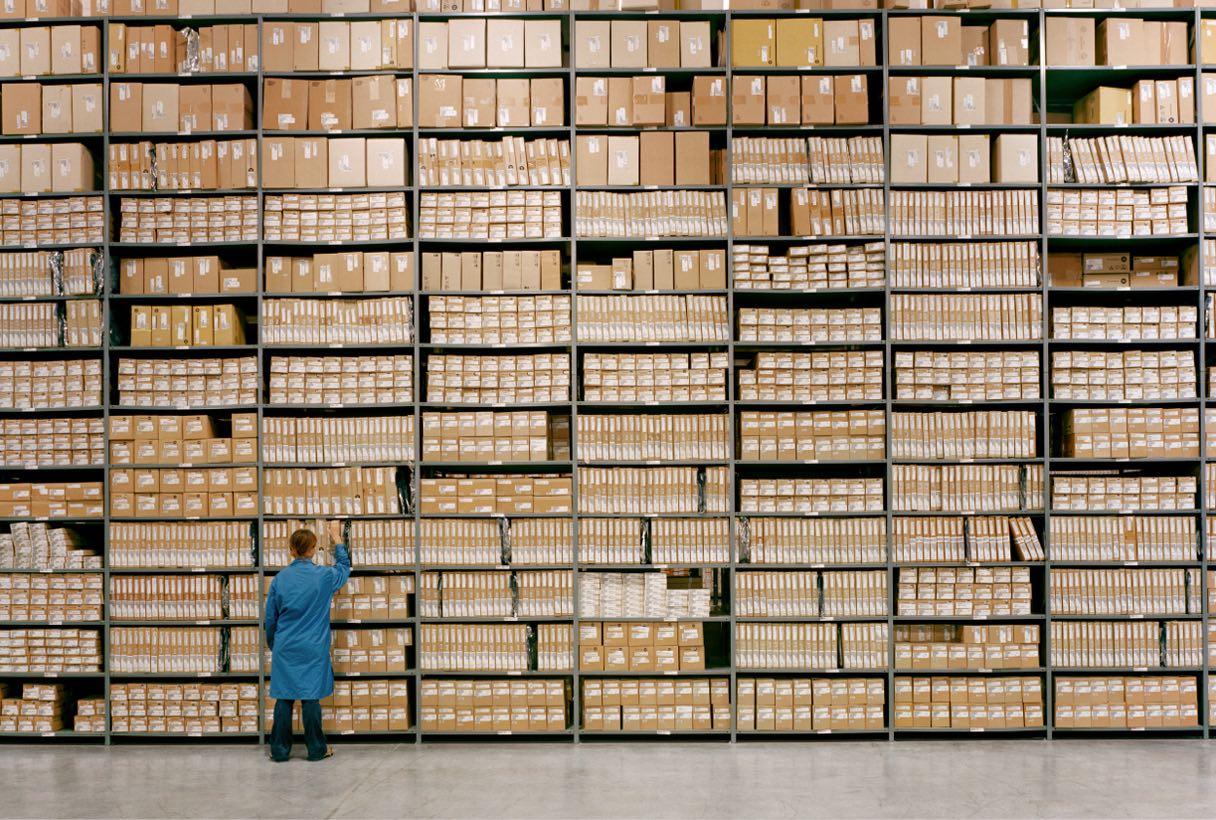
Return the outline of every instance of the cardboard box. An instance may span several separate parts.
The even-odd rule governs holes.
[[[888,63],[893,66],[917,66],[922,64],[922,35],[920,19],[916,17],[891,16],[888,21]]]
[[[1020,183],[1037,184],[1039,180],[1038,138],[1032,134],[999,134],[994,140],[992,165],[993,183]]]
[[[958,137],[958,152],[959,182],[969,184],[983,184],[991,181],[990,160],[990,139],[988,135],[963,134]]]
[[[750,67],[771,66],[775,64],[775,24],[773,20],[735,18],[731,22],[731,65],[737,67]]]
[[[1143,54],[1145,41],[1143,20],[1136,18],[1110,18],[1099,21],[1096,30],[1096,45],[1095,56],[1097,65],[1116,66],[1134,65],[1144,62],[1157,62],[1157,59],[1146,60]],[[1159,50],[1160,38],[1156,45]]]
[[[921,32],[922,36],[921,53],[923,65],[945,65],[952,66],[965,64],[962,40],[961,21],[958,17],[926,16],[921,19]]]
[[[927,163],[928,147],[928,139],[926,135],[906,134],[892,134],[890,138],[891,146],[891,183],[896,184],[925,184],[928,180],[928,167]]]
[[[1073,106],[1073,121],[1078,123],[1097,124],[1111,124],[1122,125],[1134,122],[1132,90],[1102,86],[1089,93]]]
[[[308,84],[304,81],[268,77],[264,79],[263,120],[264,126],[269,130],[306,130],[309,125],[309,94]]]
[[[7,83],[0,87],[0,108],[2,112],[3,134],[10,135],[39,134],[42,130],[41,86],[37,83]]]
[[[328,79],[309,81],[308,86],[308,130],[324,130],[328,131],[347,130],[352,127],[352,85],[347,81]]]
[[[1096,30],[1094,18],[1050,16],[1045,19],[1046,57],[1043,64],[1051,66],[1083,67],[1095,65],[1096,49]]]

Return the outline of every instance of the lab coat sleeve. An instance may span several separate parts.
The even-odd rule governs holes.
[[[334,546],[335,565],[332,567],[333,579],[333,591],[336,592],[347,582],[351,572],[351,560],[347,548],[344,544],[340,543]]]
[[[265,622],[265,631],[267,647],[273,650],[275,634],[281,603],[276,584],[272,582],[266,603]]]

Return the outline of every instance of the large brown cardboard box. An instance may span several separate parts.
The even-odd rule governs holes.
[[[308,129],[309,113],[309,102],[308,83],[302,80],[296,80],[266,77],[263,86],[263,126],[268,130],[304,130]]]
[[[321,137],[299,137],[294,140],[293,152],[294,156],[294,172],[296,180],[320,180],[326,178],[328,173],[328,139]],[[314,186],[300,186],[304,187],[316,187]]]
[[[50,28],[42,26],[24,28],[20,30],[20,73],[24,75],[37,76],[50,74],[52,61]]]
[[[1120,65],[1135,65],[1144,61],[1145,38],[1143,20],[1131,17],[1102,19],[1098,24],[1096,31],[1096,64],[1109,66]]]
[[[527,78],[513,78],[509,79],[498,79],[496,83],[496,111],[495,124],[499,127],[526,127],[530,125],[530,84]]]
[[[143,89],[143,116],[142,129],[146,132],[176,132],[179,128],[179,86],[174,84],[147,83]]]
[[[593,68],[607,68],[611,66],[611,26],[609,21],[580,19],[575,24],[573,51],[575,59],[575,66],[580,69]]]
[[[532,126],[559,126],[564,124],[565,102],[565,86],[562,78],[534,78],[529,81]]]
[[[615,126],[626,126],[634,124],[633,111],[634,91],[632,77],[609,77],[608,82],[608,96],[607,100],[608,124]]]
[[[607,185],[608,159],[607,135],[578,135],[576,139],[576,172],[578,184],[582,186],[598,186]]]
[[[396,106],[397,126],[401,128],[413,128],[413,77],[405,77],[396,79],[395,85],[396,93]],[[459,123],[459,109],[457,109],[457,120]]]
[[[983,184],[991,181],[990,170],[990,140],[988,135],[964,134],[958,137],[959,149],[959,182],[970,184]]]
[[[963,54],[961,23],[958,17],[928,16],[921,18],[922,32],[921,56],[923,65],[950,66],[966,64]]]
[[[647,66],[647,44],[648,38],[646,21],[637,20],[612,20],[611,25],[611,65],[615,68],[642,68]]]
[[[891,184],[923,184],[927,182],[927,139],[926,135],[906,134],[892,134],[890,138],[891,150]]]
[[[330,79],[309,81],[308,114],[308,130],[349,130],[352,126],[352,85],[347,81]]]
[[[7,193],[21,193],[21,146],[16,144],[0,144],[0,192]],[[142,285],[142,275],[140,281]]]
[[[84,73],[82,47],[83,43],[82,38],[83,27],[76,25],[61,25],[50,28],[50,41],[51,73],[58,75],[74,75]],[[96,71],[95,67],[89,69],[89,73]],[[97,31],[91,25],[88,30]]]
[[[420,21],[418,29],[418,69],[448,69],[448,31],[446,22]]]
[[[710,23],[705,21],[686,20],[681,20],[679,26],[680,48],[680,66],[684,68],[707,68],[711,66],[711,36]]]
[[[922,95],[921,123],[925,125],[950,125],[953,121],[953,82],[951,77],[943,77],[932,76],[920,78],[923,90]]]
[[[366,165],[369,185],[376,187],[404,187],[406,183],[406,155],[405,140],[401,138],[367,138],[366,143]]]
[[[731,65],[737,67],[757,67],[774,65],[775,55],[775,25],[773,20],[736,18],[731,21]]]
[[[823,30],[822,21],[818,19],[777,19],[776,24],[776,52],[775,65],[792,67],[813,66],[822,65],[824,58]]]
[[[1000,183],[1020,183],[1037,184],[1039,180],[1038,138],[1032,134],[999,134],[994,141],[992,168],[993,182]]]
[[[186,84],[178,87],[179,124],[177,129],[186,133],[210,130],[212,114],[212,86],[204,84]]]
[[[388,75],[375,75],[352,78],[352,128],[359,129],[392,128],[398,127],[394,78]]]
[[[833,77],[828,75],[810,76],[803,75],[801,79],[801,96],[800,105],[802,116],[802,123],[808,125],[833,124],[835,120],[834,86]]]
[[[824,52],[824,65],[831,67],[851,67],[863,65],[859,24],[857,20],[826,19],[823,24]]]
[[[662,68],[680,68],[681,22],[677,20],[650,20],[647,26],[647,48],[648,62],[651,67]]]
[[[989,64],[996,66],[1029,66],[1029,45],[1028,20],[1002,19],[991,22],[988,31],[988,46],[987,51]]]
[[[801,97],[801,85],[799,77],[795,75],[773,76],[767,78],[766,86],[767,110],[767,120],[770,125],[798,125],[801,121],[800,101]]]
[[[562,68],[562,36],[560,20],[525,20],[524,45],[525,65],[529,68]]]
[[[367,151],[365,138],[331,138],[328,147],[328,166],[327,185],[331,187],[346,188],[357,188],[366,187],[368,183],[366,163]]]
[[[1133,122],[1133,101],[1131,89],[1102,86],[1089,93],[1073,106],[1073,122],[1092,124],[1129,124]]]
[[[350,22],[349,40],[350,44],[350,69],[356,71],[369,71],[387,67],[391,64],[392,59],[386,60],[382,40],[382,21],[374,20],[357,20]]]
[[[632,77],[632,91],[633,97],[632,106],[633,124],[641,126],[662,126],[666,116],[665,95],[666,82],[664,77],[643,75]]]
[[[675,169],[674,182],[675,186],[696,185],[712,185],[710,141],[709,133],[702,131],[675,133]],[[646,152],[642,154],[645,161]]]
[[[294,56],[295,46],[295,23],[280,21],[268,21],[263,24],[262,35],[262,45],[260,59],[263,70],[271,72],[289,72],[296,69]],[[315,50],[315,38],[313,38],[313,46],[305,45],[305,50]]]
[[[22,146],[20,184],[23,191],[34,193],[51,191],[53,182],[51,167],[52,160],[51,153],[51,145],[46,143],[31,143]]]
[[[727,117],[727,93],[725,77],[697,76],[693,78],[692,101],[692,118],[694,126],[711,125],[725,125]]]
[[[958,167],[958,144],[957,137],[953,135],[928,134],[926,150],[927,182],[931,184],[957,184],[959,180]]]
[[[448,39],[448,68],[484,68],[486,64],[486,21],[482,19],[454,19],[447,21]]]
[[[732,122],[736,125],[764,125],[766,120],[766,77],[754,76],[737,76],[733,78],[731,101]],[[694,95],[694,118],[696,109],[696,100]]]
[[[294,42],[292,60],[292,64],[295,71],[315,71],[320,70],[320,35],[318,23],[300,22],[294,24]],[[281,25],[279,23],[265,22],[264,27]]]
[[[0,108],[2,112],[3,134],[10,135],[39,134],[42,130],[42,117],[41,86],[37,83],[7,83],[0,87]]]
[[[42,130],[46,133],[71,133],[75,131],[73,119],[72,90],[72,85],[44,85],[42,89]]]
[[[20,38],[19,29],[13,28],[0,29],[0,76],[9,77],[21,76],[20,59],[21,52],[19,42]]]
[[[606,125],[608,121],[608,79],[603,77],[577,77],[575,88],[575,125]]]
[[[72,108],[71,120],[74,133],[100,133],[103,129],[103,115],[105,107],[103,103],[103,87],[101,83],[71,84]]]
[[[212,122],[208,127],[216,131],[232,131],[253,129],[253,102],[248,88],[242,84],[216,84],[211,87],[211,96]]]
[[[521,19],[498,19],[492,18],[487,21],[486,42],[486,63],[488,67],[505,68],[522,68],[525,64],[525,21]]]
[[[641,185],[669,187],[676,183],[675,168],[677,161],[675,151],[675,135],[671,132],[643,132],[640,136],[639,158],[640,162],[639,180]],[[695,158],[689,158],[690,162],[696,162]],[[697,132],[707,136],[707,132]],[[687,184],[704,184],[702,183],[683,183]]]
[[[51,166],[52,190],[56,192],[74,192],[95,190],[93,158],[84,145],[77,143],[56,143],[51,146]]]
[[[922,64],[921,48],[922,44],[922,35],[920,18],[908,16],[909,17],[891,16],[888,21],[888,63],[893,66],[917,66]]]
[[[639,184],[639,142],[637,136],[620,136],[612,135],[607,137],[607,184],[622,186],[635,186]]]
[[[888,114],[891,125],[921,125],[923,102],[922,77],[902,77],[892,76],[889,80]]]
[[[1048,16],[1046,20],[1046,55],[1045,64],[1053,67],[1070,66],[1095,66],[1096,45],[1095,40],[1095,20],[1091,18]]]
[[[835,75],[834,80],[834,100],[836,124],[865,124],[869,122],[868,78],[864,75]]]
[[[468,77],[463,84],[463,93],[462,114],[465,126],[473,127],[493,127],[496,121],[497,83],[492,79],[486,78]]]
[[[987,108],[985,98],[986,79],[979,77],[955,77],[953,90],[954,106],[953,120],[956,125],[985,125]]]

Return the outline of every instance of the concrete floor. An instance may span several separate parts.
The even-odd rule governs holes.
[[[502,745],[340,746],[334,759],[316,764],[299,759],[272,765],[257,749],[211,746],[50,747],[0,747],[0,817],[59,817],[555,817],[703,818],[802,817],[1212,817],[1216,812],[1216,744],[1199,741],[976,741],[911,743],[667,744]]]

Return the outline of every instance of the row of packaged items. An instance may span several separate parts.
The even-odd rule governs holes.
[[[962,412],[898,412],[891,415],[891,448],[893,457],[900,459],[934,459],[947,460],[985,458],[1035,458],[1038,454],[1037,415],[1032,411],[966,411]]]
[[[879,512],[884,509],[883,478],[771,478],[761,479],[743,478],[739,480],[740,513],[777,513],[858,512]]]
[[[891,554],[894,561],[912,563],[944,561],[955,562],[999,562],[1044,560],[1043,548],[1033,524],[1029,518],[1002,516],[934,517],[924,518],[899,517],[892,520]]]
[[[540,353],[523,356],[438,354],[429,356],[425,362],[426,401],[440,404],[471,405],[522,404],[570,401],[570,355],[565,353]]]
[[[260,66],[259,32],[257,23],[244,23],[191,27],[175,29],[170,24],[138,25],[113,22],[105,26],[108,44],[107,65],[110,74],[199,74],[257,72]]]
[[[217,436],[217,419],[204,415],[140,415],[112,415],[109,420],[109,448],[111,464],[117,465],[178,465],[184,467],[199,465],[255,464],[257,459],[257,413],[235,413],[222,421],[227,424],[231,436]]]
[[[327,417],[264,417],[262,424],[262,457],[265,463],[329,463],[410,462],[414,460],[414,417],[410,415],[399,416]]]
[[[1162,407],[1158,408],[1079,408],[1064,412],[1062,421],[1060,454],[1069,457],[1092,458],[1172,458],[1199,457],[1199,409]]]
[[[1030,66],[1029,21],[1022,19],[997,19],[986,25],[969,25],[955,16],[895,17],[888,21],[887,34],[888,63],[893,66]],[[778,21],[778,33],[783,21]]]
[[[571,296],[562,294],[547,295],[531,296],[489,296],[479,297],[455,295],[435,296],[429,300],[428,313],[430,336],[432,344],[476,344],[487,345],[530,344],[559,344],[572,342],[571,317]],[[536,260],[544,265],[544,258]]]
[[[89,539],[76,530],[63,527],[53,527],[45,523],[14,521],[7,526],[8,531],[0,535],[0,568],[27,570],[97,570],[102,568],[102,556],[88,545]]]
[[[1038,137],[1032,134],[1004,134],[991,138],[987,135],[913,134],[896,134],[891,136],[891,183],[900,185],[961,183],[966,184],[1034,184],[1039,182],[1039,158]]]
[[[1054,694],[1055,714],[1054,724],[1057,729],[1092,728],[1127,729],[1194,727],[1198,725],[1198,680],[1193,676],[1127,676],[1123,677],[1056,677]]]
[[[100,253],[93,249],[80,248],[58,251],[28,251],[0,252],[0,296],[7,298],[66,295],[95,295],[100,289]]]
[[[418,222],[418,236],[424,239],[467,238],[472,239],[555,239],[563,237],[563,209],[561,195],[558,191],[531,190],[483,191],[452,193],[423,193],[420,198]]]
[[[80,520],[98,519],[102,517],[103,503],[103,487],[101,482],[86,481],[82,482],[22,482],[0,485],[0,516],[7,518],[28,518],[32,519],[65,518]]]
[[[831,138],[817,137],[800,138],[739,136],[730,140],[732,181],[736,184],[767,183],[785,183],[848,184],[883,183],[885,176],[885,163],[881,138],[871,137]]]
[[[669,623],[628,623],[606,622],[579,624],[579,672],[652,672],[669,674],[681,671],[688,672],[705,671],[708,662],[702,623],[692,622]]]
[[[1050,541],[1053,560],[1061,561],[1192,561],[1197,559],[1198,534],[1195,520],[1182,517],[1120,516],[1072,517],[1054,515],[1050,522]]]
[[[1052,477],[1052,506],[1056,510],[1094,512],[1099,511],[1123,512],[1177,510],[1192,510],[1198,507],[1198,481],[1195,476],[1145,475],[1136,473],[1124,474],[1080,474],[1071,475],[1056,475]]]
[[[193,674],[229,672],[256,673],[259,667],[261,630],[255,626],[214,627],[210,626],[178,627],[115,627],[109,629],[109,669],[115,673],[150,673]]]
[[[0,574],[0,621],[62,623],[101,621],[105,597],[101,576],[96,574],[74,574],[36,575],[22,574]]]
[[[417,184],[422,186],[449,187],[570,186],[570,141],[551,138],[526,140],[522,137],[504,137],[496,141],[480,140],[441,139],[430,137],[419,139],[417,146]]]
[[[1164,306],[1094,306],[1056,307],[1051,310],[1052,338],[1059,340],[1100,340],[1115,341],[1168,340],[1173,339],[1186,340],[1198,338],[1198,307],[1185,305],[1168,305]]]
[[[407,251],[392,252],[378,251],[374,252],[341,252],[288,257],[265,256],[265,289],[267,294],[308,293],[361,293],[410,291],[414,286],[414,254]]]
[[[664,249],[654,250],[633,250],[629,256],[613,257],[610,264],[581,263],[576,265],[574,283],[576,288],[582,291],[635,290],[639,291],[668,290],[724,290],[726,286],[726,251],[720,248],[693,250]]]
[[[569,475],[521,475],[509,477],[490,478],[483,475],[475,477],[457,474],[442,478],[420,478],[419,483],[419,511],[424,516],[449,515],[511,515],[518,514],[567,515],[573,512],[573,481]]]
[[[880,308],[787,308],[774,306],[757,308],[741,307],[737,309],[738,323],[738,342],[832,342],[881,341],[883,337],[882,312]]]
[[[885,682],[880,678],[741,678],[736,681],[737,697],[736,730],[746,732],[820,732],[837,730],[876,731],[885,729]]]
[[[376,240],[404,240],[409,238],[409,220],[405,194],[401,192],[373,193],[359,194],[287,194],[265,196],[262,222],[263,240],[275,242],[364,242]]]
[[[1008,729],[1039,728],[1044,725],[1042,680],[1037,677],[1005,677],[984,678],[948,677],[895,677],[893,685],[893,725],[895,729]]]
[[[262,506],[265,513],[271,515],[301,516],[400,515],[405,509],[395,467],[349,467],[322,469],[282,468],[265,470],[263,476]]]
[[[419,615],[431,618],[507,618],[518,617],[573,618],[573,572],[549,570],[529,572],[488,571],[482,572],[424,572],[419,578]]]
[[[402,138],[333,137],[329,138],[264,137],[262,161],[260,165],[261,187],[269,189],[314,188],[356,189],[369,187],[380,188],[402,188],[408,182],[406,140]]]
[[[1199,181],[1197,160],[1193,141],[1182,136],[1157,138],[1123,135],[1094,138],[1048,138],[1046,146],[1048,181],[1052,183],[1074,182],[1105,185],[1131,183],[1171,183]]]
[[[1139,400],[1193,398],[1197,395],[1197,373],[1195,352],[1186,350],[1060,351],[1051,352],[1051,384],[1054,398],[1060,399],[1113,400]]]
[[[1128,622],[1077,621],[1051,623],[1050,659],[1053,666],[1106,668],[1115,667],[1202,667],[1205,650],[1203,636],[1204,629],[1202,621]]]
[[[622,193],[580,190],[576,196],[574,223],[577,235],[587,237],[648,237],[667,236],[690,237],[696,236],[721,237],[727,234],[725,194],[719,191],[674,190]],[[543,192],[554,199],[553,207],[544,208],[545,231],[539,234],[516,233],[520,236],[560,237],[561,215],[560,199],[557,193]],[[421,233],[424,238],[443,236],[485,238],[484,232],[455,225],[450,233],[433,234]],[[492,224],[489,239],[513,234],[494,233]],[[551,220],[554,225],[552,232],[547,228]]]
[[[933,568],[903,568],[898,571],[898,584],[896,592],[896,614],[903,616],[948,616],[977,617],[1030,615],[1033,608],[1030,569],[1026,567],[978,567],[956,568],[937,567]]]
[[[888,633],[886,623],[779,623],[738,623],[735,628],[735,659],[739,668],[752,670],[769,669],[878,669],[887,666],[888,648]]]
[[[638,135],[580,135],[576,137],[576,183],[583,187],[604,186],[684,187],[718,185],[725,184],[727,151],[712,147],[709,131],[648,131]]]
[[[245,317],[233,304],[218,305],[132,306],[130,310],[129,346],[143,348],[237,346],[246,344]]]
[[[794,412],[770,412],[744,411],[739,414],[739,451],[742,459],[753,461],[858,461],[881,460],[885,453],[886,423],[882,410],[849,410],[844,411]]]
[[[1194,569],[1052,569],[1049,602],[1053,613],[1084,615],[1197,614],[1203,611],[1201,587],[1202,580],[1201,571]]]
[[[413,67],[413,21],[396,19],[346,21],[323,19],[319,22],[298,22],[276,21],[267,23],[261,30],[261,59],[264,72],[279,72],[408,69]]]
[[[297,406],[393,405],[407,404],[413,400],[413,357],[409,355],[383,355],[379,356],[276,356],[271,358],[268,382],[270,405]]]
[[[952,341],[956,340],[983,341],[1038,340],[1042,338],[1042,296],[1029,294],[1000,294],[984,295],[962,294],[941,295],[935,294],[894,294],[889,298],[888,319],[889,335],[892,340],[909,341]]]
[[[413,77],[398,78],[387,74],[371,74],[347,79],[328,78],[312,80],[268,77],[263,80],[261,92],[261,110],[263,126],[269,131],[332,131],[412,128],[413,90]]]
[[[579,467],[578,471],[579,511],[586,514],[604,513],[615,514],[670,513],[725,513],[728,508],[728,469],[721,467],[705,467],[603,468]]]
[[[358,565],[365,567],[381,567],[408,568],[414,564],[414,526],[411,520],[398,519],[394,520],[349,520],[348,544],[351,550],[358,551]],[[320,547],[328,547],[324,520],[311,521],[297,520],[263,521],[263,537],[259,547],[263,565],[269,567],[286,567],[294,560],[289,547],[290,536],[299,528],[308,528],[318,535]],[[314,558],[317,563],[333,564],[333,550],[319,548]],[[238,525],[247,533],[249,528],[247,523],[242,522]],[[423,529],[425,535],[429,522],[424,522]]]
[[[423,732],[560,732],[568,729],[568,713],[571,696],[569,683],[561,679],[541,679],[517,680],[504,679],[428,679],[421,682],[419,692],[419,724]]]
[[[583,679],[581,692],[582,718],[581,729],[586,732],[729,732],[731,724],[730,685],[728,677],[681,680],[634,678],[610,679]]]
[[[541,671],[570,671],[573,667],[573,626],[569,624],[542,624],[534,627],[522,624],[426,624],[420,625],[419,667],[425,671],[482,671],[523,672],[532,669],[530,642],[535,642],[537,669]]]
[[[120,82],[110,84],[109,128],[116,132],[172,133],[202,131],[246,131],[255,128],[255,119],[253,98],[248,87],[240,83],[207,85],[199,84]]]
[[[1033,107],[1034,93],[1031,78],[1004,78],[963,76],[908,76],[900,74],[887,79],[888,123],[893,126],[961,126],[1034,125],[1036,120]]]
[[[715,601],[721,594],[722,573],[716,571],[664,570],[656,572],[631,573],[585,572],[579,576],[579,618],[709,618]]]
[[[105,464],[105,443],[104,420],[99,418],[61,417],[49,418],[0,420],[0,464],[7,466],[87,466]]]
[[[841,401],[881,401],[883,394],[883,354],[881,350],[842,350],[829,352],[763,351],[755,353],[751,368],[737,367],[739,401],[795,401],[818,402]]]
[[[114,191],[137,190],[161,191],[182,190],[225,190],[258,187],[258,141],[255,137],[223,140],[199,139],[186,142],[116,142],[110,144],[106,172],[109,188]]]
[[[589,343],[610,342],[728,342],[731,334],[726,297],[703,295],[623,295],[601,296],[582,295],[575,301],[575,322],[577,341]]]
[[[588,461],[645,461],[724,460],[729,457],[729,417],[719,414],[660,415],[656,414],[607,414],[603,415],[581,415],[575,421],[579,460]]]
[[[899,288],[929,288],[946,290],[974,288],[1032,288],[1041,285],[1039,246],[1037,242],[1012,241],[1008,242],[924,243],[889,243],[889,265],[891,286]],[[881,277],[876,284],[882,286]]]
[[[1190,229],[1188,198],[1188,189],[1185,185],[1144,189],[1112,188],[1048,189],[1045,210],[1048,235],[1062,237],[1105,237],[1118,238],[1185,235]]]
[[[932,624],[897,624],[894,628],[893,658],[896,670],[964,670],[987,671],[995,669],[1028,669],[1040,666],[1040,626],[1036,624]]]
[[[789,617],[856,617],[871,616],[884,617],[889,612],[887,578],[886,571],[859,571],[839,572],[793,571],[767,572],[741,572],[736,575],[734,609],[738,617],[774,618]]]
[[[1035,400],[1041,398],[1039,352],[1009,350],[987,351],[941,351],[925,350],[907,351],[901,350],[894,353],[895,398],[903,400],[962,401],[989,401],[1005,399]]]
[[[421,422],[422,461],[439,462],[540,462],[569,460],[571,456],[570,417],[539,410],[535,411],[505,411],[423,412]]]
[[[259,615],[258,579],[255,575],[172,576],[116,577],[111,579],[108,596],[109,614],[114,621],[143,620],[187,621],[232,619],[236,620],[257,619]]]
[[[1043,508],[1043,469],[1041,465],[967,465],[947,466],[925,465],[895,465],[891,467],[891,508],[898,511],[927,512],[935,511],[992,512],[1038,510]]]
[[[696,352],[692,353],[586,353],[582,359],[583,381],[583,400],[591,402],[680,402],[725,400],[728,357],[725,352]]]
[[[883,191],[876,187],[819,189],[803,188],[741,187],[731,191],[731,228],[735,237],[792,236],[811,238],[841,236],[881,236],[887,227]],[[605,233],[595,235],[630,237],[640,235],[609,224]],[[720,231],[708,231],[697,235],[720,237],[725,233],[725,227]],[[663,202],[660,207],[670,212],[675,205]],[[660,234],[666,233],[666,228],[660,220]],[[586,233],[579,227],[579,235]]]
[[[110,474],[109,508],[111,516],[153,519],[161,517],[216,518],[257,516],[259,496],[258,474],[256,466],[230,468],[182,468],[113,469]]]
[[[75,245],[101,243],[106,236],[106,223],[103,197],[90,196],[47,199],[23,198],[0,199],[0,241],[5,246],[30,248],[52,244]]]

